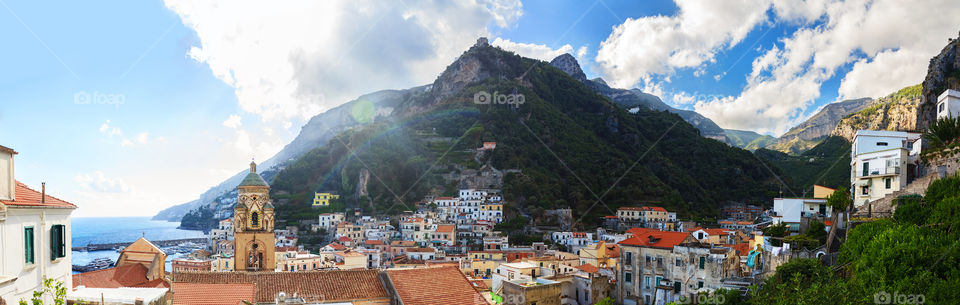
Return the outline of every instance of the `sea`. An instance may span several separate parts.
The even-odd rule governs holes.
[[[141,237],[145,237],[149,240],[161,240],[195,238],[207,237],[202,231],[184,230],[177,228],[180,222],[173,222],[152,220],[148,217],[73,217],[71,225],[72,233],[72,243],[74,247],[84,246],[89,244],[116,243],[130,243]],[[85,265],[96,258],[107,257],[116,262],[120,252],[113,250],[102,250],[100,251],[72,251],[72,265]],[[172,270],[170,264],[171,260],[184,256],[184,254],[168,253],[166,271]]]

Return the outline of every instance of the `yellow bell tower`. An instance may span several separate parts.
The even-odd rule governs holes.
[[[250,172],[243,180],[238,187],[238,201],[236,205],[234,214],[235,270],[240,271],[274,271],[276,266],[275,258],[274,207],[270,202],[269,193],[269,186],[266,182],[256,171],[256,164],[251,161]]]

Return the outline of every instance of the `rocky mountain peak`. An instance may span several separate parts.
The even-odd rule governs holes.
[[[573,56],[568,53],[561,54],[563,55],[558,56],[551,61],[550,65],[555,67],[566,73],[579,81],[584,82],[587,80],[586,76],[582,70],[577,60]]]
[[[922,100],[920,104],[920,108],[917,112],[917,129],[924,130],[936,119],[936,106],[938,96],[948,89],[960,89],[960,37],[949,41],[939,54],[931,58],[927,74],[922,84]]]

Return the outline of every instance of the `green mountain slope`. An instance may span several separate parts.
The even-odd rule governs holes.
[[[849,185],[850,175],[850,157],[851,143],[839,136],[829,136],[815,146],[799,155],[791,155],[778,151],[763,148],[758,150],[754,153],[769,165],[778,168],[782,171],[782,179],[790,186],[791,193],[785,189],[783,196],[802,196],[804,191],[810,192],[813,184],[817,184],[833,188]]]
[[[309,152],[282,170],[273,182],[273,196],[279,200],[278,217],[290,221],[313,215],[308,205],[314,190],[334,191],[341,194],[346,207],[363,209],[366,213],[391,214],[410,209],[426,195],[448,194],[458,187],[455,175],[487,165],[500,169],[520,169],[505,176],[503,189],[508,212],[535,216],[547,208],[574,208],[575,217],[590,225],[619,206],[652,201],[683,214],[713,216],[728,199],[763,204],[776,192],[775,179],[749,152],[717,141],[701,137],[696,129],[674,113],[642,109],[633,115],[570,76],[544,62],[521,57],[483,44],[469,49],[439,77],[430,90],[402,101],[394,112],[392,119],[352,129],[338,135],[325,146]],[[497,104],[479,105],[474,103],[474,95],[481,92],[523,94],[525,102],[517,107]],[[479,156],[473,153],[482,141],[497,141],[497,149]]]
[[[769,145],[776,142],[776,138],[768,135],[761,135],[752,131],[726,129],[725,132],[727,138],[727,142],[734,146],[752,151]]]

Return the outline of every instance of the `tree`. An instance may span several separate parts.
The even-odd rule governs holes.
[[[852,200],[848,191],[845,187],[840,187],[833,192],[827,199],[827,205],[832,208],[831,217],[832,223],[826,243],[826,251],[829,252],[836,234],[836,232],[838,225],[838,221],[839,212],[846,210],[852,205]]]
[[[55,281],[51,278],[45,278],[43,281],[44,283],[42,288],[33,292],[33,296],[28,304],[28,300],[21,299],[19,302],[20,305],[44,305],[44,300],[45,296],[52,296],[54,305],[66,305],[66,289],[62,281]]]
[[[767,227],[763,229],[763,235],[772,237],[770,241],[772,245],[778,247],[782,245],[782,240],[777,237],[781,238],[787,236],[787,227],[782,223],[773,225]]]
[[[613,305],[615,304],[613,299],[609,297],[607,297],[603,299],[594,304],[596,305]]]
[[[928,130],[924,135],[924,138],[928,140],[932,148],[937,149],[944,148],[956,140],[960,137],[960,119],[949,117],[945,117],[937,120],[929,125]]]

